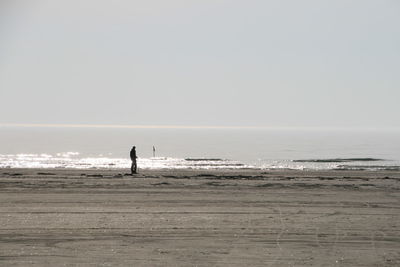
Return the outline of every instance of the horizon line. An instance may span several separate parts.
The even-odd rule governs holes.
[[[69,123],[64,124],[54,123],[56,124],[48,123],[0,123],[0,127],[44,127],[44,128],[48,127],[61,128],[131,128],[144,129],[148,128],[155,129],[159,128],[162,129],[168,129],[168,128],[172,129],[176,128],[177,129],[181,128],[182,129],[198,129],[223,128],[260,128],[257,126],[211,126],[203,125],[205,126],[197,125],[141,125],[119,124],[67,124]]]
[[[307,130],[400,130],[400,126],[396,127],[357,127],[335,126],[230,126],[196,125],[140,125],[118,124],[68,124],[35,123],[0,123],[0,127],[24,127],[53,128],[104,128],[137,129],[271,129],[302,130],[300,129]]]
[[[49,123],[0,123],[0,127],[41,127],[45,128],[47,127],[52,128],[50,127],[59,128],[116,128],[151,129],[237,129],[246,128],[250,129],[263,128],[298,128],[296,127],[283,127],[277,126],[279,127],[271,126],[227,126],[205,125],[141,125],[119,124],[67,124],[69,123],[64,124],[54,123],[55,124]]]

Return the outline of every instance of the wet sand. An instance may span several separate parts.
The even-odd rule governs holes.
[[[400,266],[400,172],[332,171],[257,171],[252,170],[232,171],[142,171],[134,177],[125,174],[128,170],[88,170],[0,169],[0,266],[206,266]]]

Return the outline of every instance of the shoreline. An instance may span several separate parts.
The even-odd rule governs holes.
[[[280,266],[284,265],[303,266],[315,265],[320,266],[396,266],[400,264],[400,171],[351,171],[243,170],[141,170],[134,176],[129,176],[129,169],[94,170],[82,169],[0,169],[0,265],[13,266],[105,265],[116,266]]]

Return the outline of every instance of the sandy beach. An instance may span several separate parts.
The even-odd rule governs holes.
[[[352,171],[268,171],[246,170],[236,171],[178,170],[142,171],[134,177],[127,175],[128,170],[0,169],[0,266],[273,266],[400,266],[400,173],[392,171],[382,172]]]

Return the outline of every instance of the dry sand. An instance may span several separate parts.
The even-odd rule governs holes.
[[[400,266],[400,172],[302,171],[261,171],[247,170],[239,171],[142,171],[134,177],[123,175],[127,170],[76,170],[0,169],[0,266],[213,266]]]

